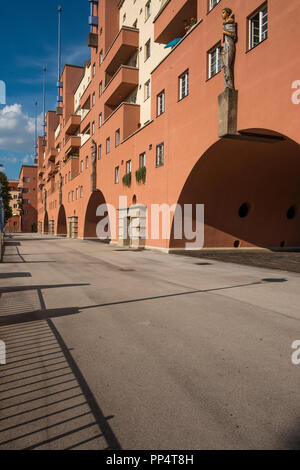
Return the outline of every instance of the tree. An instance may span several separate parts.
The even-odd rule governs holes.
[[[8,181],[6,176],[4,173],[0,171],[0,182],[4,207],[4,215],[5,223],[11,216],[12,218],[12,210],[9,204],[12,198],[9,189]]]

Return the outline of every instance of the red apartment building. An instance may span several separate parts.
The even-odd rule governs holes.
[[[205,204],[204,247],[300,247],[300,133],[300,94],[297,90],[300,86],[300,10],[298,0],[280,1],[242,0],[135,0],[93,0],[90,19],[91,31],[88,39],[91,50],[90,60],[83,68],[66,64],[61,78],[63,102],[57,112],[49,111],[47,117],[46,139],[38,138],[38,228],[40,232],[83,238],[96,238],[96,224],[102,219],[96,212],[99,204],[107,204],[109,218],[113,217],[112,207],[116,208],[117,230],[110,236],[113,243],[138,245],[165,250],[185,248],[186,239],[174,239],[171,223],[169,239],[164,239],[161,231],[157,240],[150,237],[151,219],[148,215],[148,234],[144,241],[125,232],[125,221],[137,219],[154,204]],[[238,93],[235,132],[220,132],[220,105],[218,99],[224,88],[220,46],[223,29],[222,9],[231,7],[238,26],[235,65],[235,87]],[[164,49],[173,39],[180,39],[175,46]],[[126,196],[128,205],[120,204],[120,196]]]

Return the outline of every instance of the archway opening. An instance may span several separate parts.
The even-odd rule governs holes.
[[[97,226],[102,220],[107,218],[108,214],[106,208],[106,202],[102,192],[100,191],[95,191],[91,196],[87,208],[85,217],[84,230],[84,238],[97,239],[99,238],[97,234]],[[97,211],[100,207],[98,206],[102,206],[101,209],[101,216],[97,216]],[[108,236],[109,227],[107,225],[105,228],[105,232]],[[101,236],[102,241],[104,237]],[[107,238],[108,242],[110,240]]]
[[[238,239],[241,247],[263,247],[274,248],[282,246],[283,239],[286,247],[300,247],[300,215],[297,209],[300,202],[299,190],[300,184],[300,148],[299,144],[283,136],[281,139],[266,140],[252,139],[248,140],[230,139],[221,139],[209,148],[199,159],[186,180],[179,198],[178,203],[184,213],[184,205],[191,204],[193,208],[192,226],[194,231],[196,227],[195,206],[204,204],[204,247],[213,248],[232,248]],[[186,248],[187,242],[191,248],[191,241],[184,238],[177,240],[174,236],[174,220],[169,244],[171,248]],[[272,131],[260,130],[265,135],[277,135]]]
[[[62,205],[59,210],[57,225],[57,235],[66,236],[67,236],[67,222],[65,210],[64,206]]]

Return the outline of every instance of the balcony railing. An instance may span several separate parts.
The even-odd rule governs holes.
[[[81,144],[81,137],[79,136],[71,136],[66,140],[65,147],[65,155],[68,155],[69,153],[78,154],[79,156],[79,151]]]
[[[139,69],[134,67],[125,66],[121,66],[113,77],[107,85],[104,91],[105,95],[105,105],[110,107],[112,110],[119,106],[122,102],[126,100],[127,96],[133,92],[138,85],[139,81]]]

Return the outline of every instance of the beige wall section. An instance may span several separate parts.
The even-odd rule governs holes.
[[[154,27],[153,20],[163,4],[161,0],[151,0],[151,12],[150,16],[146,21],[146,8],[147,0],[125,0],[120,10],[120,27],[125,26],[133,27],[137,20],[137,27],[140,31],[139,40],[139,52],[138,56],[139,78],[139,85],[137,91],[130,96],[130,100],[134,101],[136,96],[136,103],[141,106],[141,112],[140,121],[142,126],[151,119],[151,98],[145,99],[145,85],[148,80],[151,80],[151,72],[156,66],[170,51],[170,49],[164,49],[164,45],[161,45],[154,42]],[[151,55],[145,62],[145,45],[150,38],[151,42]],[[151,92],[151,82],[150,84],[150,94]]]

